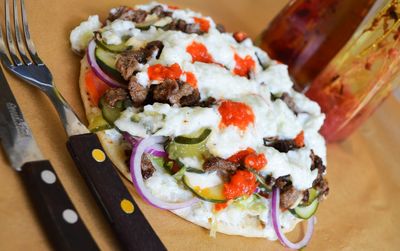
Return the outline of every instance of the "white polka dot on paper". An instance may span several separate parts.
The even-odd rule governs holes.
[[[73,224],[77,222],[78,221],[78,217],[77,213],[73,210],[69,209],[67,209],[63,211],[62,215],[64,219],[67,223]]]
[[[41,178],[44,182],[48,184],[52,184],[55,183],[56,179],[56,178],[55,174],[51,171],[47,170],[45,170],[41,172]]]

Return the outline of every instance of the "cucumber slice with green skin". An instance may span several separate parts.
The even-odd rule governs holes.
[[[300,205],[293,209],[289,209],[290,212],[297,217],[303,219],[308,219],[312,216],[314,215],[317,210],[319,203],[318,199],[314,199],[312,203],[310,205],[306,206],[300,206]]]
[[[200,174],[204,174],[205,172],[203,170],[196,168],[191,167],[187,167],[186,170],[187,172],[191,172]]]
[[[168,24],[172,22],[172,18],[170,17],[165,17],[160,19],[158,16],[154,15],[148,15],[145,21],[141,23],[137,23],[135,24],[135,28],[142,30],[146,30],[150,29],[151,26],[153,26],[157,28],[163,28],[167,26]]]
[[[201,136],[190,138],[192,137],[182,136],[177,137],[167,145],[167,151],[171,159],[176,159],[188,157],[196,157],[202,160],[208,153],[207,149],[206,144],[208,138],[211,133],[211,129],[206,128],[200,135]]]
[[[114,53],[121,53],[128,50],[132,49],[132,46],[126,45],[125,42],[122,43],[118,45],[112,45],[106,44],[103,40],[96,38],[96,40],[95,41],[98,46],[99,47],[109,52]]]
[[[300,206],[304,207],[312,204],[318,197],[318,193],[316,189],[312,188],[310,188],[309,190],[308,188],[309,196],[308,201],[304,203],[300,204]]]
[[[126,108],[124,102],[122,101],[118,101],[115,106],[116,107],[111,107],[111,106],[105,103],[105,98],[106,97],[102,96],[99,102],[99,106],[102,112],[102,115],[103,117],[109,124],[113,126],[115,121],[120,117],[122,111]]]
[[[174,138],[174,140],[176,143],[183,144],[198,144],[202,142],[208,138],[211,133],[211,129],[207,128],[203,130],[202,131],[200,135],[196,137],[184,136],[179,136]]]
[[[107,75],[120,82],[126,82],[122,77],[120,73],[116,68],[117,57],[118,55],[116,54],[103,49],[100,47],[96,47],[95,52],[95,57],[97,62],[99,66]]]
[[[220,178],[217,173],[205,173],[201,174],[189,172],[186,172],[183,177],[182,180],[185,185],[198,197],[203,200],[204,200],[216,203],[222,203],[227,201],[224,194],[224,184]]]
[[[223,189],[224,187],[223,183],[216,185],[211,187],[201,188],[198,186],[193,185],[193,182],[191,182],[192,178],[190,174],[187,173],[183,176],[182,180],[185,186],[189,188],[196,196],[203,200],[215,203],[223,203],[227,201],[223,193]],[[193,174],[196,175],[198,174]]]

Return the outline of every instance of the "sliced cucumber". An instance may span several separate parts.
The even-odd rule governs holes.
[[[188,157],[196,157],[202,160],[208,152],[206,147],[206,143],[208,138],[211,133],[211,129],[202,129],[200,136],[193,137],[185,136],[181,136],[177,137],[168,144],[167,149],[168,154],[171,159],[176,159]]]
[[[199,186],[195,184],[199,182],[200,181],[196,179],[202,178],[200,179],[207,179],[207,177],[211,174],[202,174],[190,173],[186,172],[182,180],[183,182],[195,195],[204,200],[215,203],[222,203],[227,201],[223,193],[223,183],[218,184],[213,186],[202,188]]]
[[[125,51],[129,50],[133,47],[132,46],[128,45],[126,45],[126,41],[118,45],[112,45],[106,44],[103,40],[96,37],[96,39],[95,41],[98,46],[107,51],[113,53],[121,53]]]
[[[105,103],[105,98],[104,96],[100,99],[99,104],[99,106],[102,111],[102,116],[110,125],[114,125],[114,123],[120,116],[122,111],[126,108],[123,101],[118,101],[115,106],[116,107],[111,107],[111,106]]]
[[[303,202],[300,206],[304,207],[312,204],[318,197],[318,193],[316,189],[312,188],[310,188],[309,190],[308,188],[309,196],[308,201],[304,203]]]
[[[186,170],[187,172],[191,172],[200,174],[204,174],[205,172],[203,170],[196,168],[191,167],[187,167]]]
[[[204,141],[208,138],[211,133],[211,129],[207,128],[205,129],[203,129],[198,132],[197,132],[192,135],[185,136],[181,136],[175,137],[174,141],[180,144],[198,144]]]
[[[167,25],[172,22],[172,18],[170,17],[165,17],[160,19],[157,15],[148,15],[145,21],[141,23],[136,23],[135,26],[138,29],[143,30],[147,30],[152,26],[159,28],[165,27]]]
[[[95,50],[95,54],[96,60],[101,69],[109,76],[118,81],[125,82],[120,73],[116,68],[117,57],[118,55],[114,53],[108,51],[98,46]]]
[[[300,206],[300,205],[293,209],[288,210],[294,215],[299,218],[304,219],[308,219],[313,215],[314,215],[318,207],[319,203],[320,202],[316,199],[314,199],[312,203],[310,205],[306,206]]]

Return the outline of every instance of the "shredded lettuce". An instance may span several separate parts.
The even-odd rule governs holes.
[[[217,218],[217,213],[213,213],[211,218],[210,227],[210,231],[209,236],[213,238],[216,238],[216,234],[218,229]]]
[[[265,210],[266,210],[266,207],[264,202],[259,196],[255,195],[252,195],[248,197],[241,197],[235,200],[232,204],[233,205],[238,208],[244,211],[245,210],[253,211],[255,213],[260,213]]]

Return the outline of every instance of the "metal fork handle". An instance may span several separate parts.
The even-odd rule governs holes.
[[[72,136],[76,135],[89,133],[89,131],[81,122],[75,113],[74,113],[69,105],[65,100],[58,90],[54,86],[51,88],[47,88],[44,90],[47,95],[50,99],[57,111],[64,127],[68,136]]]

